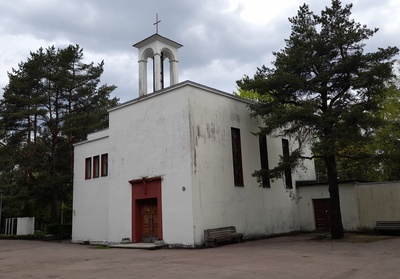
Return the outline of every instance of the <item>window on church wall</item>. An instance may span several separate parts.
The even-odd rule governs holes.
[[[260,157],[261,169],[264,170],[269,170],[268,157],[267,142],[266,135],[259,135],[259,145]],[[262,184],[263,188],[269,188],[271,187],[269,178],[265,175],[263,175],[262,180]]]
[[[101,157],[101,176],[107,176],[108,174],[108,154],[102,154]]]
[[[92,159],[91,157],[85,159],[85,179],[90,179],[91,177],[91,173]]]
[[[290,189],[293,188],[292,183],[292,175],[291,170],[289,166],[287,166],[284,171],[285,184],[286,188]],[[282,144],[283,156],[284,158],[288,158],[290,156],[289,145],[289,141],[286,139],[282,139]]]
[[[235,128],[231,128],[232,150],[233,160],[234,182],[235,186],[244,186],[243,179],[242,155],[241,148],[240,129]]]
[[[99,176],[100,171],[99,173],[100,167],[99,169],[100,163],[100,159],[98,155],[93,157],[93,178],[95,178],[99,177]]]

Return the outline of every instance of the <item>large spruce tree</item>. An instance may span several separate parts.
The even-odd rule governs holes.
[[[14,208],[21,208],[16,214],[32,214],[42,221],[55,223],[60,221],[59,209],[61,205],[70,205],[72,196],[73,154],[73,143],[85,139],[87,133],[108,127],[108,119],[107,108],[117,105],[117,99],[111,99],[110,94],[116,86],[99,85],[104,63],[102,62],[97,65],[83,63],[83,50],[77,45],[71,45],[62,49],[57,49],[53,46],[30,53],[28,60],[20,63],[18,69],[14,69],[8,74],[9,82],[4,91],[3,99],[0,100],[0,168],[0,180],[8,200],[14,204]]]
[[[397,47],[380,48],[375,52],[364,52],[365,41],[376,33],[379,29],[370,29],[350,18],[352,5],[343,6],[339,0],[332,0],[331,7],[327,7],[318,15],[313,13],[306,4],[301,6],[296,16],[289,19],[292,25],[291,34],[284,49],[274,53],[275,59],[272,69],[264,66],[258,69],[253,78],[246,76],[237,82],[240,90],[257,92],[260,97],[251,107],[253,114],[262,118],[265,126],[260,129],[261,134],[287,135],[297,140],[299,147],[274,169],[256,171],[255,175],[267,175],[278,178],[285,166],[295,167],[305,159],[319,158],[324,162],[327,172],[332,213],[331,220],[331,237],[338,240],[344,236],[339,199],[337,167],[337,159],[343,156],[361,159],[366,154],[360,154],[350,147],[366,144],[373,130],[381,124],[381,119],[377,112],[384,97],[385,82],[392,77],[393,57],[399,52]],[[306,144],[311,144],[314,156],[310,158],[303,157],[303,149]],[[345,149],[347,154],[340,154]]]

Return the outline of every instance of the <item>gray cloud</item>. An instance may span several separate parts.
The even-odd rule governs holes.
[[[260,13],[255,13],[253,19],[263,23],[254,24],[240,16],[246,9],[242,3],[233,8],[228,0],[217,1],[209,0],[198,1],[180,0],[149,0],[145,1],[127,0],[100,1],[96,0],[14,0],[0,2],[0,87],[2,88],[8,83],[7,72],[16,67],[29,56],[29,51],[35,51],[40,47],[56,46],[63,47],[69,44],[78,44],[83,48],[86,59],[96,62],[105,61],[105,72],[101,82],[118,85],[115,95],[123,101],[137,97],[137,50],[132,47],[133,44],[155,33],[155,14],[159,13],[160,20],[159,33],[184,45],[180,50],[180,80],[188,79],[229,92],[235,91],[235,81],[245,74],[252,75],[258,67],[273,60],[272,52],[280,50],[284,45],[284,39],[290,35],[290,25],[287,19],[295,15],[298,8],[304,1],[283,0],[276,4],[271,1],[259,1]],[[370,0],[354,0],[353,16],[355,20],[367,24],[370,28],[379,27],[380,31],[368,44],[368,49],[374,50],[379,46],[397,45],[396,37],[400,30],[400,23],[397,18],[400,11],[399,5],[389,0],[374,1]],[[312,11],[318,12],[326,6],[320,0],[312,0],[308,2]]]

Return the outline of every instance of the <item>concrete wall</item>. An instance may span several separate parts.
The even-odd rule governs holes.
[[[371,229],[375,227],[376,221],[385,221],[400,220],[400,182],[387,182],[383,183],[357,183],[356,191],[358,202],[358,207],[360,219],[360,228],[367,229]]]
[[[102,154],[109,153],[109,139],[107,136],[108,131],[106,130],[89,135],[88,140],[75,146],[74,151],[74,160],[73,203],[73,215],[72,242],[93,241],[105,242],[108,241],[108,233],[109,219],[108,206],[109,184],[112,173],[109,169],[108,176],[88,179],[85,179],[85,158],[91,157]]]
[[[350,231],[367,229],[370,230],[374,228],[377,221],[383,221],[400,220],[400,182],[380,182],[378,183],[351,183],[339,185],[341,210],[344,229]],[[329,198],[328,185],[310,185],[298,187],[298,194],[300,198],[298,206],[300,225],[301,230],[307,231],[311,231],[315,230],[315,222],[313,204],[312,200],[315,199]]]
[[[109,241],[118,242],[123,238],[131,238],[132,232],[132,218],[131,214],[132,208],[132,187],[128,181],[145,177],[154,177],[161,176],[163,239],[167,244],[193,244],[193,226],[192,197],[190,162],[189,125],[188,97],[180,87],[172,91],[151,95],[119,107],[110,111],[110,155],[109,159],[110,167],[110,189],[108,202],[109,206]]]
[[[298,206],[300,229],[304,231],[312,231],[316,229],[315,224],[315,220],[313,204],[313,199],[329,199],[328,185],[313,185],[311,186],[298,187],[298,193],[299,197]],[[342,217],[342,222],[345,230],[352,231],[358,230],[360,226],[359,219],[356,189],[354,183],[342,184],[339,186],[340,202]]]
[[[8,235],[14,235],[12,234],[19,235],[27,235],[34,234],[35,224],[35,217],[19,217],[15,218],[7,218],[5,224],[5,234]]]
[[[270,188],[261,188],[251,173],[261,168],[260,164],[259,145],[258,137],[254,134],[262,123],[255,119],[250,117],[247,104],[235,98],[224,95],[204,91],[197,88],[190,88],[190,122],[193,186],[194,230],[196,243],[201,243],[203,239],[203,229],[232,225],[248,237],[298,230],[297,209],[296,201],[292,200],[290,194],[296,195],[296,188],[288,192],[285,188],[283,181],[279,179],[272,183]],[[242,159],[243,165],[244,187],[238,187],[234,185],[231,135],[231,127],[239,128],[241,133]],[[267,138],[267,144],[270,168],[276,165],[282,152],[281,138]],[[293,174],[293,181],[300,179],[315,179],[313,164],[311,163],[307,172],[299,171]]]
[[[34,234],[35,221],[35,217],[20,217],[18,218],[17,219],[17,235],[23,235]]]
[[[260,159],[258,137],[251,133],[258,132],[258,126],[262,124],[258,119],[250,118],[246,103],[230,95],[189,82],[128,102],[110,110],[109,129],[88,136],[88,140],[75,146],[73,241],[121,242],[125,238],[132,238],[132,187],[129,181],[146,177],[161,177],[163,240],[168,244],[193,245],[203,243],[203,230],[208,228],[233,225],[247,237],[286,232],[299,229],[298,215],[296,201],[291,197],[296,196],[296,188],[286,191],[283,180],[279,179],[271,183],[271,188],[261,188],[251,173],[260,168]],[[244,179],[244,187],[234,187],[233,175],[231,127],[239,128],[241,132],[242,155]],[[85,158],[100,155],[108,152],[109,171],[108,177],[84,180]],[[281,138],[267,138],[270,168],[276,165],[282,152]],[[293,173],[293,181],[315,179],[313,162],[307,162],[306,168]]]

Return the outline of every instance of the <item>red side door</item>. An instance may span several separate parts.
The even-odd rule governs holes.
[[[331,214],[330,199],[313,199],[315,222],[316,230],[320,230],[322,231],[326,230],[330,230],[331,226]]]

